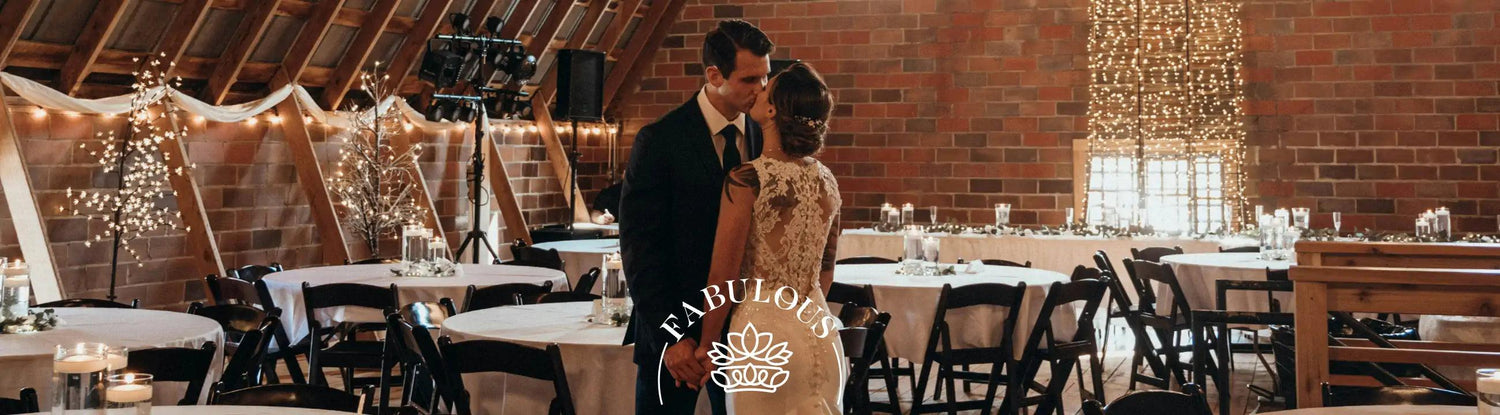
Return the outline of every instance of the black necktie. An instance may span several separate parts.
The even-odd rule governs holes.
[[[725,171],[735,167],[741,164],[741,155],[736,144],[739,133],[738,129],[734,124],[730,124],[723,129],[720,133],[723,137],[725,141],[724,150],[722,154],[722,164]]]

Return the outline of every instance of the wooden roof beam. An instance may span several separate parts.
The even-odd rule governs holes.
[[[437,31],[452,4],[452,0],[429,0],[419,16],[417,23],[405,37],[390,65],[386,73],[391,75],[395,86],[392,90],[400,91],[406,77],[419,62],[428,41]]]
[[[606,113],[620,91],[634,84],[626,83],[637,76],[639,68],[651,65],[650,61],[662,39],[680,14],[683,0],[656,0],[651,6],[641,24],[637,26],[637,33],[633,35],[630,43],[618,58],[618,62],[611,71],[606,80],[603,105]]]
[[[158,53],[164,61],[174,63],[178,61],[185,52],[191,38],[201,25],[210,8],[212,0],[186,0],[178,9],[157,48]],[[177,69],[175,65],[169,69],[169,74],[177,73]]]
[[[540,0],[517,0],[517,3],[510,15],[506,17],[506,19],[500,31],[499,37],[509,39],[516,39],[520,33],[536,13],[540,5]]]
[[[9,0],[0,9],[0,68],[3,68],[12,49],[19,39],[22,29],[34,11],[39,0]]]
[[[271,82],[274,88],[297,83],[308,66],[314,53],[318,48],[327,32],[331,27],[333,19],[343,7],[345,0],[323,0],[316,5],[301,29],[296,39],[284,57],[279,68],[274,74]]]
[[[269,26],[275,11],[282,0],[262,0],[246,11],[248,16],[243,20],[236,31],[235,37],[220,57],[218,62],[208,79],[208,84],[202,95],[205,101],[215,105],[222,103],[230,88],[237,80],[255,45]]]
[[[400,0],[380,0],[375,5],[348,48],[342,60],[333,73],[333,79],[324,90],[323,99],[328,109],[337,109],[348,92],[359,77],[359,71],[375,47],[378,39],[395,13]]]
[[[623,34],[625,29],[634,17],[642,1],[640,0],[624,0],[615,10],[615,16],[611,21],[605,32],[601,37],[597,46],[599,50],[603,51],[607,53],[612,53]]]
[[[97,5],[74,44],[71,52],[61,68],[57,90],[70,95],[76,92],[90,72],[90,68],[104,48],[109,35],[120,22],[124,14],[126,0],[102,0]]]

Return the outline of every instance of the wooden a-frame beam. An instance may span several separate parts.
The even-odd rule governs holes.
[[[485,150],[487,154],[489,174],[489,185],[494,197],[494,201],[499,208],[507,230],[513,235],[524,241],[528,245],[534,243],[530,235],[528,226],[511,184],[509,176],[504,167],[504,161],[499,152],[499,147],[496,143],[495,136],[505,134],[504,129],[497,135],[491,126],[491,132],[484,141]]]
[[[104,48],[109,35],[120,22],[124,14],[125,0],[103,0],[98,3],[74,44],[71,52],[61,69],[57,90],[70,95],[76,92],[90,72],[90,68]]]
[[[275,89],[285,85],[296,84],[309,64],[313,54],[318,48],[327,32],[331,28],[333,19],[342,8],[346,0],[322,0],[315,5],[308,18],[299,32],[298,36],[283,58],[280,67],[273,76],[271,83]]]
[[[222,54],[212,73],[208,79],[208,84],[201,97],[206,101],[215,105],[221,104],[233,84],[238,80],[239,74],[254,48],[268,27],[281,0],[262,0],[246,11],[247,15],[236,31],[234,39],[230,41],[229,46]]]
[[[637,28],[637,33],[633,35],[630,43],[618,58],[617,62],[606,80],[603,104],[607,113],[619,92],[633,85],[633,78],[637,77],[640,68],[649,66],[660,43],[677,19],[683,5],[683,0],[656,0],[651,6],[644,21]]]
[[[588,0],[589,4],[577,27],[564,44],[562,49],[577,49],[583,46],[601,20],[607,6],[615,2],[611,0]],[[541,85],[536,91],[535,95],[544,98],[551,103],[554,95],[557,81],[557,70],[550,70],[545,74]]]
[[[548,162],[557,178],[565,197],[571,193],[579,202],[575,207],[573,214],[573,222],[588,222],[589,218],[587,204],[576,184],[569,181],[570,175],[569,163],[566,151],[563,147],[556,131],[556,126],[550,112],[550,104],[547,100],[534,97],[531,101],[534,121],[547,153]]]
[[[186,0],[179,7],[168,26],[162,39],[159,43],[157,49],[157,54],[165,62],[176,62],[185,52],[192,36],[198,29],[209,11],[212,0]],[[170,74],[174,74],[178,70],[175,65],[168,69]]]
[[[437,31],[452,4],[452,0],[429,0],[422,10],[417,22],[398,48],[397,53],[391,62],[386,73],[392,76],[393,90],[400,91],[402,84],[406,81],[406,77],[419,62],[428,41]]]
[[[613,54],[617,44],[642,2],[642,0],[623,0],[619,6],[615,9],[615,15],[601,37],[596,50],[604,51],[608,54]]]
[[[179,212],[186,227],[186,236],[189,255],[195,257],[200,275],[214,274],[222,276],[227,275],[217,243],[214,238],[207,211],[204,207],[200,190],[185,150],[185,136],[164,140],[159,146],[164,161],[169,171],[178,171],[184,174],[168,174],[169,181],[177,200]],[[167,117],[176,129],[176,118]]]
[[[539,62],[551,49],[551,45],[567,15],[571,13],[576,3],[572,0],[557,1],[537,31],[526,44],[526,52],[536,56]]]
[[[342,102],[346,94],[359,78],[359,72],[365,61],[373,51],[381,34],[395,13],[400,0],[379,0],[368,15],[333,74],[333,78],[324,90],[323,101],[328,109],[337,109]]]
[[[39,0],[9,0],[0,9],[0,68],[4,68],[5,64],[10,53],[20,36],[25,24],[35,10]]]
[[[5,88],[0,85],[0,183],[23,256],[30,268],[31,290],[38,303],[60,300],[64,297],[62,287],[47,238],[46,230],[21,150],[21,142],[13,123],[14,119],[5,98]],[[17,1],[13,0],[6,7]]]
[[[308,201],[323,254],[323,263],[328,264],[341,264],[350,259],[345,230],[340,223],[333,200],[326,186],[326,180],[323,174],[304,118],[300,100],[289,98],[277,105],[277,113],[281,116],[284,139],[292,155],[292,159],[299,182]]]
[[[444,231],[434,203],[431,198],[424,175],[416,159],[413,159],[413,163],[406,167],[409,173],[415,181],[414,185],[417,191],[415,195],[414,203],[426,210],[427,214],[424,220],[426,226],[434,230],[434,236],[440,236],[447,235]],[[398,155],[406,151],[411,147],[413,140],[420,142],[425,132],[413,129],[412,131],[393,134],[390,138],[391,151]],[[397,107],[393,106],[388,111],[398,111]]]

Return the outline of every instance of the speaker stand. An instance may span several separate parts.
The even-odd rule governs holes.
[[[480,222],[480,210],[482,203],[484,168],[484,157],[482,144],[486,138],[487,125],[482,125],[485,118],[482,113],[476,115],[474,122],[474,149],[471,159],[470,190],[471,208],[471,227],[457,251],[455,259],[461,258],[465,250],[473,242],[472,261],[475,265],[480,263],[480,246],[494,258],[498,259],[496,252],[489,242]],[[476,106],[478,111],[485,111],[477,104],[471,104]]]
[[[568,230],[571,234],[575,227],[577,207],[577,200],[580,189],[576,182],[578,174],[578,162],[581,155],[578,150],[578,141],[579,137],[578,122],[576,118],[570,117],[571,126],[570,149],[567,154],[569,166],[569,183],[571,188],[568,190],[570,199],[567,226]]]

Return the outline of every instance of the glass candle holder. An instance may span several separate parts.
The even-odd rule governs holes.
[[[1476,396],[1478,403],[1478,413],[1481,415],[1500,415],[1500,369],[1488,368],[1476,369]]]
[[[0,281],[0,306],[0,319],[9,319],[27,316],[30,299],[30,289],[31,285],[27,265],[18,258],[14,262],[6,263],[3,270],[3,281]],[[0,257],[0,262],[4,261],[4,257]]]
[[[628,301],[629,295],[627,280],[623,271],[623,263],[622,256],[618,253],[612,253],[604,256],[604,268],[603,283],[601,289],[602,305],[601,310],[605,318],[614,315],[628,313],[629,309]]]
[[[108,370],[108,374],[112,375],[120,373],[128,364],[129,349],[125,347],[112,347],[106,346],[104,349],[104,354]]]
[[[402,261],[408,263],[421,262],[428,255],[427,240],[430,236],[422,225],[414,223],[412,224],[404,225],[402,229]]]
[[[428,253],[426,257],[430,261],[445,260],[451,261],[452,259],[448,246],[444,238],[440,236],[433,236],[427,240],[427,247]]]
[[[998,203],[994,205],[995,213],[996,227],[1003,227],[1008,226],[1011,212],[1011,205],[1007,203]]]
[[[917,273],[923,260],[922,242],[923,234],[921,230],[915,226],[907,226],[903,231],[903,247],[902,264],[905,271],[912,274]]]
[[[1070,207],[1065,208],[1065,215],[1064,228],[1071,229],[1075,222],[1075,212],[1074,208]]]
[[[911,225],[915,224],[914,215],[914,207],[911,203],[907,203],[902,206],[900,213],[900,224]]]
[[[1447,241],[1452,239],[1453,232],[1450,211],[1445,207],[1439,207],[1434,214],[1433,229],[1437,236],[1443,240]]]
[[[64,411],[81,410],[94,414],[102,414],[104,407],[102,399],[106,372],[108,368],[105,353],[107,347],[98,343],[79,343],[71,347],[57,346],[53,366],[53,403],[51,411],[53,415],[63,415]]]
[[[154,388],[152,382],[153,376],[149,374],[133,373],[127,373],[108,376],[104,397],[108,408],[121,408],[134,409],[134,415],[149,415],[151,411],[151,401],[153,397]]]
[[[1309,229],[1310,225],[1310,208],[1294,208],[1291,210],[1292,226],[1301,229]]]

